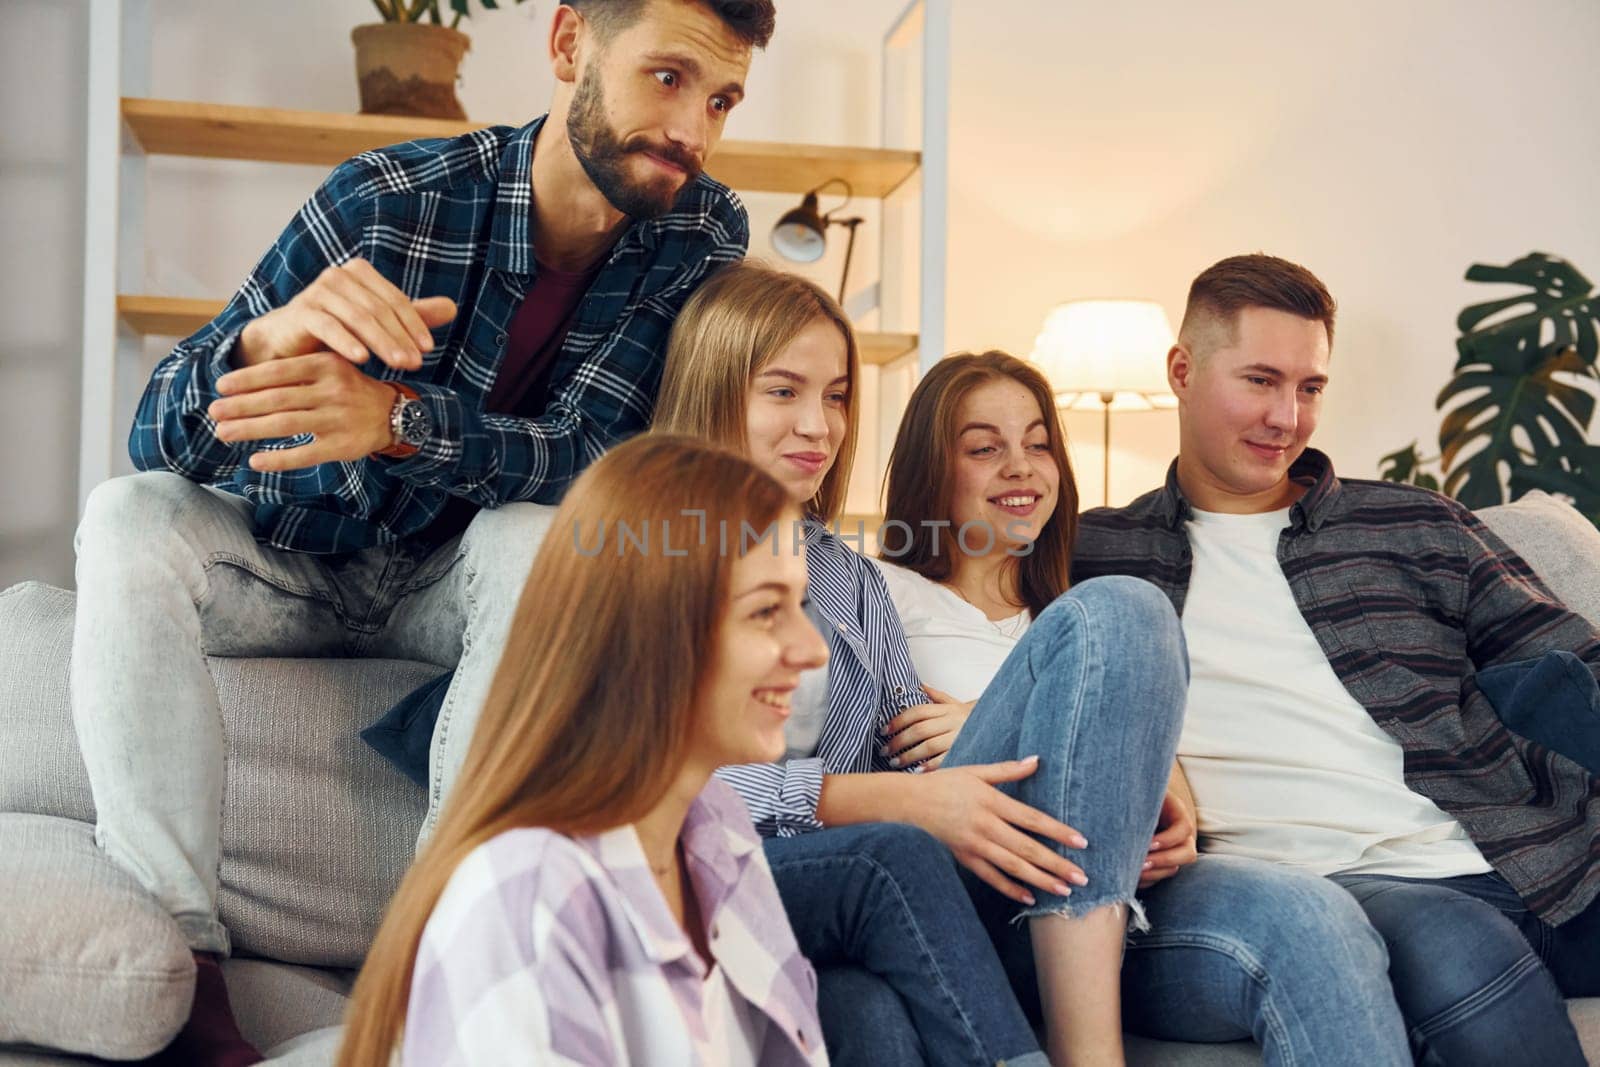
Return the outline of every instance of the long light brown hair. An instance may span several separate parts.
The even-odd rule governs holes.
[[[763,367],[818,318],[835,324],[846,342],[848,384],[845,433],[833,464],[806,509],[808,515],[830,522],[843,510],[857,442],[859,411],[860,364],[856,338],[846,315],[835,300],[811,281],[748,260],[723,269],[700,286],[679,313],[671,333],[654,422],[657,431],[702,437],[741,451],[748,449],[746,427],[750,383]]]
[[[1031,615],[1036,616],[1069,586],[1071,553],[1078,525],[1078,494],[1052,389],[1035,367],[1004,352],[990,350],[981,354],[961,353],[940,360],[915,387],[899,427],[888,466],[885,522],[904,522],[912,531],[905,552],[881,556],[937,582],[950,579],[959,545],[957,532],[949,526],[933,526],[951,519],[960,407],[975,388],[994,381],[1014,381],[1028,390],[1039,404],[1051,453],[1061,477],[1056,505],[1029,553],[1017,556],[1019,594]]]
[[[694,712],[727,595],[733,555],[685,509],[704,509],[705,520],[764,529],[794,506],[779,483],[743,458],[702,440],[648,434],[617,447],[592,466],[569,491],[531,568],[501,660],[465,760],[436,832],[396,893],[353,991],[339,1067],[386,1067],[402,1035],[420,937],[456,866],[479,845],[512,828],[539,826],[570,834],[591,834],[635,822],[659,802],[682,767],[692,735]],[[641,550],[636,536],[642,528],[649,539]],[[670,552],[661,539],[670,528]]]

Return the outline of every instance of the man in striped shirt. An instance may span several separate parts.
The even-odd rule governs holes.
[[[465,751],[548,510],[587,462],[649,424],[671,323],[692,290],[718,265],[744,257],[749,221],[737,197],[702,172],[743,89],[753,48],[766,46],[774,25],[772,0],[567,0],[556,9],[548,42],[555,87],[549,114],[519,129],[500,127],[367,152],[337,167],[294,218],[221,314],[158,364],[137,411],[129,448],[141,474],[104,483],[91,494],[78,535],[78,615],[71,663],[74,716],[96,803],[99,844],[167,907],[195,950],[199,976],[193,1017],[168,1054],[184,1064],[245,1064],[260,1058],[237,1034],[216,963],[230,946],[216,909],[225,749],[218,698],[204,659],[208,655],[389,655],[459,665],[430,756],[430,825]]]
[[[1126,972],[1137,990],[1168,981],[1211,992],[1179,1004],[1168,997],[1131,998],[1140,1028],[1171,1036],[1251,1036],[1282,1052],[1298,1030],[1320,1035],[1321,1055],[1338,1059],[1340,1021],[1316,1018],[1314,973],[1338,981],[1338,954],[1380,936],[1385,953],[1394,1001],[1354,1025],[1395,1039],[1394,1006],[1415,1053],[1453,1063],[1584,1063],[1563,999],[1600,992],[1600,779],[1579,748],[1561,745],[1558,721],[1534,739],[1508,729],[1483,690],[1484,672],[1558,653],[1577,657],[1581,667],[1539,698],[1575,717],[1600,716],[1600,632],[1555,600],[1524,561],[1457,502],[1416,488],[1336,478],[1327,456],[1308,448],[1329,378],[1335,303],[1304,267],[1255,254],[1220,261],[1197,278],[1167,369],[1179,402],[1180,452],[1163,487],[1122,508],[1088,513],[1076,548],[1075,577],[1133,573],[1162,587],[1181,613],[1193,671],[1176,784],[1190,791],[1204,856],[1194,867],[1150,892],[1152,934],[1133,939]],[[1266,993],[1195,980],[1208,965],[1193,947],[1207,933],[1234,947],[1283,939],[1284,952],[1255,951],[1254,960],[1275,960]]]

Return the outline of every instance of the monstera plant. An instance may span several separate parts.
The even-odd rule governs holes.
[[[1435,401],[1442,414],[1438,456],[1424,459],[1415,443],[1382,458],[1382,478],[1442,490],[1473,509],[1503,502],[1538,488],[1570,497],[1589,518],[1600,526],[1600,447],[1587,442],[1597,398],[1590,387],[1600,380],[1600,298],[1587,278],[1564,259],[1533,252],[1507,266],[1474,265],[1466,273],[1467,280],[1524,285],[1524,293],[1467,307],[1458,318],[1457,360],[1452,377]],[[1437,463],[1439,476],[1427,469]]]

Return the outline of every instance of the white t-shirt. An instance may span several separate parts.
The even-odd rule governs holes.
[[[708,1039],[702,1048],[702,1063],[719,1067],[757,1067],[768,1021],[765,1016],[753,1011],[745,1000],[730,993],[724,971],[719,963],[710,969],[702,988],[704,1019]]]
[[[1300,610],[1276,557],[1280,533],[1289,523],[1289,508],[1268,513],[1237,515],[1195,511],[1187,526],[1194,566],[1182,619],[1191,668],[1186,717],[1179,748],[1180,762],[1195,794],[1202,850],[1289,864],[1321,874],[1356,871],[1432,879],[1479,873],[1492,869],[1458,822],[1404,782],[1402,748],[1344,688]]]
[[[883,576],[902,624],[919,680],[963,702],[979,698],[1031,622],[1026,610],[1006,620],[990,621],[981,611],[948,588],[904,567],[873,559]]]

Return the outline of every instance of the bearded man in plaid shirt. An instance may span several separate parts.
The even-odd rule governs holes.
[[[98,811],[97,841],[171,912],[197,956],[194,1014],[166,1055],[187,1064],[248,1064],[261,1058],[237,1033],[217,963],[230,946],[217,912],[225,751],[221,713],[206,656],[394,656],[459,666],[430,757],[430,825],[461,761],[548,512],[582,467],[650,421],[670,324],[690,293],[718,265],[744,257],[749,221],[737,197],[701,172],[742,92],[753,48],[765,47],[775,25],[771,0],[564,0],[547,42],[556,83],[549,114],[519,129],[500,127],[367,152],[337,167],[297,214],[221,313],[159,363],[140,403],[129,443],[139,474],[102,483],[90,496],[78,534],[78,610],[72,661],[73,712]]]

